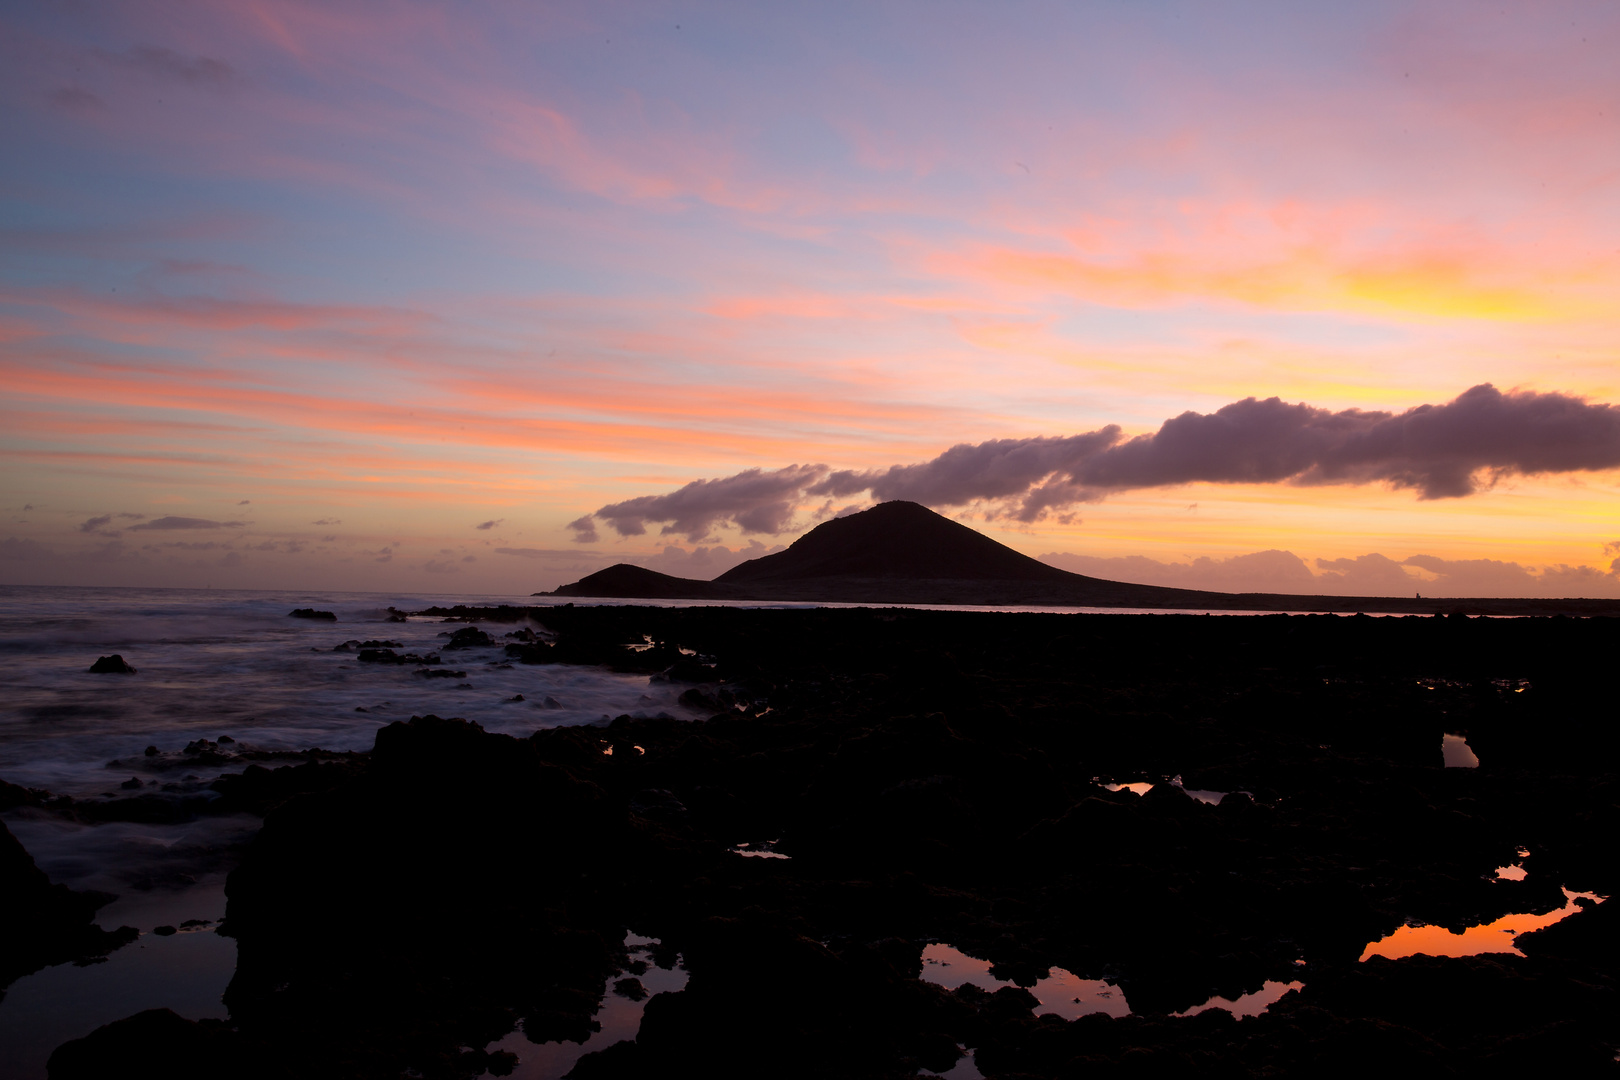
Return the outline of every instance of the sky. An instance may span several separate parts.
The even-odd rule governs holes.
[[[914,498],[1056,566],[1107,577],[1196,587],[1366,594],[1620,596],[1620,64],[1620,8],[1611,3],[1028,3],[616,4],[612,3],[0,2],[0,583],[532,593],[624,560],[703,578],[884,498]]]

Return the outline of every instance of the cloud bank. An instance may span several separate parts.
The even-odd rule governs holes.
[[[599,522],[623,537],[643,535],[650,524],[696,543],[711,539],[716,529],[729,524],[742,532],[777,535],[794,530],[797,507],[820,502],[823,516],[834,500],[866,495],[879,501],[906,499],[939,508],[986,503],[989,514],[1031,523],[1126,490],[1199,483],[1328,485],[1380,483],[1414,491],[1422,501],[1466,497],[1504,477],[1620,468],[1620,408],[1557,392],[1507,391],[1482,383],[1441,405],[1423,405],[1397,413],[1351,409],[1336,412],[1281,400],[1246,398],[1207,414],[1189,411],[1164,422],[1156,432],[1126,438],[1115,424],[1088,433],[957,444],[930,461],[875,470],[831,470],[825,465],[795,465],[773,471],[754,468],[728,477],[695,481],[667,494],[642,496],[605,506],[570,523],[578,543],[596,542]]]
[[[1615,559],[1608,570],[1563,564],[1533,568],[1516,562],[1487,559],[1448,559],[1420,553],[1398,561],[1377,552],[1350,558],[1306,560],[1290,551],[1272,550],[1221,558],[1200,557],[1185,563],[1165,562],[1142,556],[1101,557],[1070,553],[1050,553],[1040,556],[1041,561],[1075,573],[1132,583],[1229,592],[1257,592],[1349,596],[1402,596],[1416,593],[1435,598],[1484,597],[1620,597],[1620,559]]]

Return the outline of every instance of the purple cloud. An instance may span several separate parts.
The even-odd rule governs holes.
[[[1088,433],[958,444],[928,462],[862,471],[795,465],[772,472],[756,468],[728,477],[693,482],[669,494],[644,496],[603,507],[570,523],[577,542],[594,542],[600,521],[622,536],[643,535],[650,523],[662,524],[661,534],[683,534],[696,544],[727,523],[746,533],[780,534],[794,529],[794,510],[804,502],[846,498],[866,492],[879,501],[905,499],[936,507],[988,504],[988,513],[1031,523],[1120,491],[1195,483],[1383,484],[1416,491],[1420,500],[1465,497],[1505,476],[1620,468],[1620,408],[1554,392],[1503,391],[1481,383],[1446,404],[1420,406],[1398,413],[1352,409],[1335,412],[1273,398],[1240,400],[1206,415],[1190,411],[1164,422],[1158,431],[1126,439],[1115,424]]]
[[[205,519],[175,516],[167,516],[129,527],[129,531],[214,529],[225,528],[239,528],[245,526],[246,522],[236,521],[216,521]]]
[[[165,47],[145,45],[133,47],[123,52],[97,51],[97,55],[108,65],[119,69],[137,72],[152,78],[172,83],[220,89],[230,86],[235,77],[232,67],[222,61],[204,56],[186,56]]]
[[[668,494],[643,496],[603,507],[569,524],[579,543],[596,539],[595,520],[603,521],[621,536],[644,535],[649,522],[664,523],[661,535],[682,534],[695,544],[705,540],[720,524],[732,524],[744,533],[778,534],[792,530],[795,508],[805,489],[826,475],[826,465],[794,465],[773,471],[751,469],[727,478],[694,481]]]

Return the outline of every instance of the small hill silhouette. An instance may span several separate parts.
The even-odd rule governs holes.
[[[834,578],[1060,582],[1090,580],[1040,562],[914,502],[891,501],[853,515],[824,522],[792,544],[787,550],[741,563],[714,580],[723,584],[752,584]]]

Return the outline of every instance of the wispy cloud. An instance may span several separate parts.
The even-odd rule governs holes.
[[[181,516],[166,516],[130,526],[129,531],[158,531],[232,529],[244,527],[247,523],[240,521],[223,521]]]
[[[102,62],[118,70],[137,73],[169,83],[203,88],[222,89],[231,85],[237,78],[230,64],[211,57],[196,55],[188,56],[165,47],[147,44],[132,47],[120,52],[96,49],[96,54]]]

